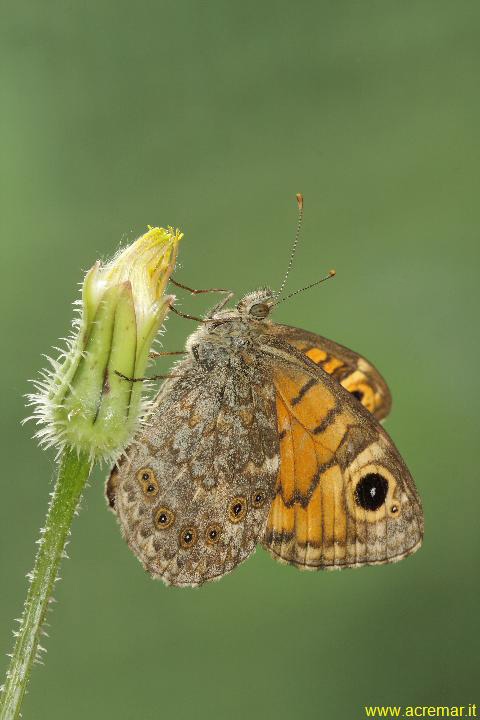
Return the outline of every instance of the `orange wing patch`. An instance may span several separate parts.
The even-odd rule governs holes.
[[[340,559],[345,557],[344,547],[345,539],[346,518],[342,497],[342,474],[339,466],[335,463],[334,454],[345,432],[345,424],[341,433],[334,432],[325,444],[325,430],[316,439],[312,433],[328,417],[328,410],[312,416],[310,404],[305,400],[302,404],[302,414],[311,427],[310,433],[289,410],[281,395],[277,394],[277,414],[280,437],[280,465],[277,483],[277,493],[272,505],[266,528],[274,534],[279,557],[292,557],[295,563],[302,566],[318,566],[322,558],[326,561],[328,557]]]
[[[308,349],[305,350],[303,342],[299,348],[297,348],[305,352],[305,353],[315,364],[319,364],[326,360],[328,356],[327,352],[318,348],[314,347],[310,347],[306,346]]]
[[[276,559],[304,568],[342,567],[385,562],[400,558],[418,548],[421,536],[418,519],[419,505],[411,478],[394,448],[387,452],[388,438],[372,419],[368,420],[344,391],[337,390],[329,378],[314,377],[299,367],[277,367],[274,371],[277,418],[280,448],[280,462],[274,499],[271,506],[263,542]],[[359,506],[358,488],[365,477],[381,476],[388,487],[383,503],[374,510]],[[413,490],[408,487],[409,480]]]

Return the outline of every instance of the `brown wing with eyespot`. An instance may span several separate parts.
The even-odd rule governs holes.
[[[150,417],[148,427],[138,435],[125,460],[113,469],[106,487],[107,501],[116,514],[126,541],[145,568],[154,577],[160,577],[166,584],[178,586],[196,586],[229,572],[252,553],[264,528],[272,499],[278,467],[278,442],[273,385],[265,379],[260,368],[247,367],[240,374],[226,371],[203,373],[201,368],[187,361],[176,367],[181,379],[167,382]]]
[[[397,561],[419,548],[423,533],[423,518],[419,497],[409,472],[393,444],[378,422],[322,371],[299,367],[293,363],[276,366],[274,370],[278,430],[280,443],[280,464],[275,493],[268,519],[263,544],[276,559],[304,569],[339,568]]]
[[[360,355],[341,345],[316,334],[304,330],[283,325],[275,325],[279,337],[299,350],[313,362],[329,374],[355,397],[359,400],[361,404],[375,416],[377,420],[381,420],[387,416],[391,408],[391,395],[385,380],[371,363]]]

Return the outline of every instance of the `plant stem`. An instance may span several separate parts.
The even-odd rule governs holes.
[[[44,620],[71,524],[92,465],[87,455],[79,454],[71,449],[65,449],[59,464],[57,479],[40,541],[36,558],[22,618],[10,664],[0,700],[0,720],[14,720],[18,717],[33,663],[41,649],[39,642]]]

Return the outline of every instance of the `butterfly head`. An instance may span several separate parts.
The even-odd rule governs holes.
[[[274,292],[269,288],[262,288],[249,293],[243,297],[241,301],[237,304],[236,309],[241,316],[256,320],[263,320],[269,315],[273,302]]]
[[[221,309],[210,313],[204,321],[188,339],[186,346],[187,352],[195,347],[198,355],[202,343],[213,343],[217,346],[229,347],[243,344],[246,338],[252,338],[264,332],[264,323],[269,322],[267,318],[273,305],[274,292],[268,288],[262,288],[245,295],[233,309]]]

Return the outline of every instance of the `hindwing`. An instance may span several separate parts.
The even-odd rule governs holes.
[[[167,585],[194,586],[219,577],[230,571],[252,553],[264,529],[273,494],[278,465],[278,444],[274,392],[271,382],[266,382],[260,367],[241,372],[206,371],[190,359],[175,367],[180,379],[167,382],[160,393],[146,428],[137,437],[126,458],[112,472],[106,486],[107,498],[119,521],[124,538],[152,577],[161,577]]]

